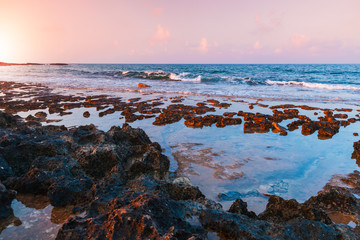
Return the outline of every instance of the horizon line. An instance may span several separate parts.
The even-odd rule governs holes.
[[[35,64],[33,65],[39,64],[43,65],[56,64],[87,64],[108,65],[112,64],[133,65],[137,64],[140,65],[351,65],[349,64],[355,65],[359,65],[360,63],[360,62],[356,63],[355,62],[343,63],[310,63],[312,62],[306,63],[121,63],[117,62],[117,63],[112,62],[102,63],[93,63],[71,62],[20,62],[6,62],[0,61],[0,63],[11,64],[30,64],[28,65]]]

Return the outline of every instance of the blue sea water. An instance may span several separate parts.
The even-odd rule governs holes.
[[[355,102],[359,100],[360,84],[360,64],[330,65],[309,64],[301,65],[284,64],[266,65],[255,64],[251,65],[234,65],[168,64],[71,64],[67,66],[52,66],[48,65],[38,66],[13,66],[0,68],[0,80],[9,80],[41,83],[55,87],[97,89],[116,91],[124,90],[129,91],[138,91],[137,83],[142,82],[152,87],[140,91],[167,92],[185,94],[230,96],[255,98],[278,99],[328,101],[348,101]]]

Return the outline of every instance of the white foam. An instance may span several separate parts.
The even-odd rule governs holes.
[[[157,70],[159,71],[145,71],[145,73],[149,75],[152,74],[165,74],[165,72],[161,70]]]
[[[334,84],[313,83],[306,82],[288,81],[276,81],[266,80],[266,83],[270,85],[279,85],[298,86],[308,88],[326,89],[329,90],[351,90],[360,91],[360,87],[355,87],[350,85]]]
[[[189,75],[187,74],[189,73],[174,74],[176,73],[170,73],[169,78],[173,80],[183,81],[188,82],[201,82],[201,75],[200,75],[195,78],[186,78],[185,76]]]

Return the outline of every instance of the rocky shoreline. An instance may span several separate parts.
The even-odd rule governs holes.
[[[73,214],[84,213],[80,215],[69,217],[58,232],[56,239],[155,239],[206,239],[210,238],[235,239],[360,239],[359,225],[354,228],[343,224],[334,224],[328,216],[331,212],[341,212],[352,216],[355,222],[359,222],[359,191],[360,174],[356,171],[350,175],[337,178],[339,185],[329,184],[317,195],[301,204],[294,200],[285,200],[277,196],[271,195],[265,211],[258,215],[247,210],[247,204],[240,199],[236,200],[227,212],[220,204],[206,198],[197,187],[184,177],[174,178],[169,170],[169,159],[163,154],[160,144],[151,141],[143,130],[133,128],[126,124],[122,127],[113,127],[107,132],[100,131],[93,125],[82,126],[69,129],[63,126],[41,126],[24,121],[19,117],[0,111],[0,207],[0,221],[12,216],[11,202],[16,196],[16,192],[40,195],[46,195],[53,206],[73,206]],[[354,144],[354,158],[358,158],[358,144]],[[2,231],[7,226],[1,226]]]

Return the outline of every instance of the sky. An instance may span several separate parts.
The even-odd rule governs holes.
[[[43,63],[54,62],[81,63],[360,63],[360,0],[304,0],[300,1],[284,0],[225,0],[221,1],[207,0],[184,0],[180,1],[170,0],[60,0],[0,0],[0,61],[11,62],[39,62]]]

